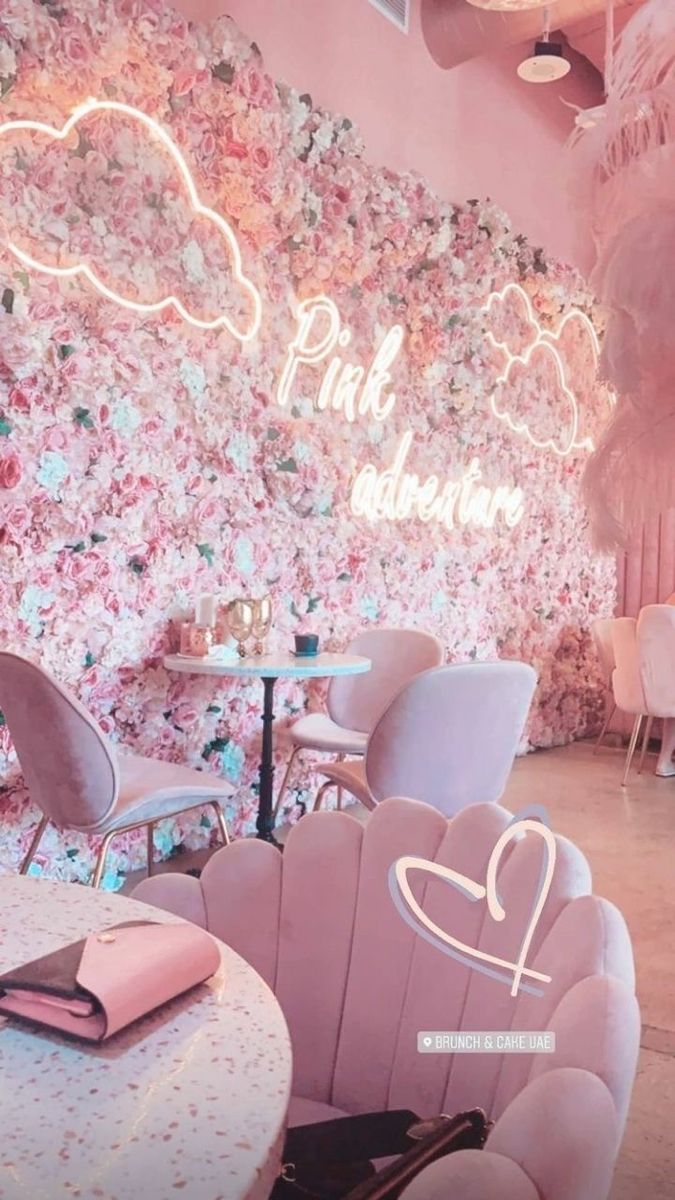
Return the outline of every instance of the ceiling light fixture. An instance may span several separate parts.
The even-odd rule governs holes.
[[[544,17],[544,28],[542,39],[536,42],[533,55],[521,62],[517,69],[518,76],[526,82],[538,84],[554,82],[563,78],[570,72],[571,64],[564,56],[562,43],[550,42],[550,9],[546,7]]]

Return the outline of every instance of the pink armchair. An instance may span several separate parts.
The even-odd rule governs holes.
[[[441,953],[403,922],[388,891],[389,866],[402,855],[416,855],[454,868],[483,882],[490,853],[512,817],[493,803],[467,808],[449,823],[438,811],[414,801],[390,798],[379,805],[364,826],[346,813],[324,812],[307,816],[291,832],[284,855],[261,841],[244,840],[216,852],[198,879],[169,874],[142,882],[133,895],[203,925],[245,957],[274,989],[288,1021],[294,1049],[294,1090],[289,1123],[296,1124],[340,1114],[409,1106],[424,1116],[481,1105],[496,1122],[484,1152],[461,1152],[427,1170],[404,1195],[411,1200],[606,1200],[626,1116],[636,1064],[640,1029],[630,941],[622,916],[613,905],[590,894],[590,871],[580,851],[560,837],[553,881],[527,964],[551,976],[541,996],[523,993],[513,1000],[508,987]],[[530,835],[512,844],[500,867],[497,886],[507,917],[497,925],[484,908],[435,878],[416,875],[412,889],[433,921],[471,946],[515,961],[540,877],[542,846]],[[517,1054],[439,1055],[417,1053],[417,1032],[423,1030],[551,1030],[557,1035],[557,1052],[537,1056]]]
[[[292,748],[275,806],[275,818],[282,805],[298,755],[305,751],[335,754],[340,762],[347,756],[361,756],[365,754],[369,736],[377,721],[392,699],[407,682],[422,672],[440,665],[444,660],[444,647],[437,637],[427,632],[413,629],[380,628],[364,630],[347,645],[347,653],[367,657],[371,662],[371,670],[361,675],[333,677],[328,688],[326,712],[310,712],[291,724],[288,735]]]
[[[381,716],[369,737],[364,760],[327,764],[320,768],[327,781],[319,788],[314,808],[319,809],[328,788],[344,788],[370,810],[389,796],[406,796],[425,801],[449,817],[471,804],[499,800],[503,795],[520,741],[538,677],[530,665],[516,661],[454,663],[422,672],[401,688]]]
[[[147,829],[147,873],[152,874],[154,825],[161,820],[198,807],[211,807],[224,843],[230,841],[221,805],[234,793],[231,784],[210,774],[180,765],[129,754],[118,755],[84,707],[43,668],[18,655],[0,651],[0,701],[32,801],[43,813],[21,863],[20,872],[26,874],[49,822],[61,829],[77,830],[102,839],[91,883],[97,888],[103,875],[107,853],[113,838],[140,826]]]

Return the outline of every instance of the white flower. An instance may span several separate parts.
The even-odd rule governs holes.
[[[31,634],[38,637],[42,632],[41,611],[47,609],[54,603],[55,597],[54,593],[34,585],[28,585],[23,591],[19,606],[19,618],[29,626]]]
[[[141,423],[141,416],[133,405],[126,397],[121,397],[111,406],[110,425],[115,431],[123,435],[129,436],[133,434]]]
[[[190,240],[185,246],[181,256],[181,260],[187,276],[188,281],[192,283],[203,283],[206,277],[205,267],[203,253],[197,242]]]
[[[182,382],[192,399],[201,399],[204,395],[206,388],[206,378],[205,373],[201,365],[187,358],[182,360],[179,371]]]
[[[61,455],[53,451],[45,451],[41,457],[39,467],[36,473],[37,482],[42,486],[55,498],[59,497],[61,487],[70,473],[68,465]]]

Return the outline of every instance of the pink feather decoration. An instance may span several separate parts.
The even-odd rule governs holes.
[[[586,468],[583,488],[597,545],[605,549],[624,543],[631,530],[653,514],[675,505],[675,3],[671,0],[649,0],[625,28],[616,50],[604,118],[592,128],[577,132],[570,143],[578,197],[588,210],[598,258],[591,282],[608,313],[601,365],[602,375],[618,395],[615,412]]]

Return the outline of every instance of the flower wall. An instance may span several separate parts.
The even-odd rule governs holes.
[[[237,834],[252,828],[259,747],[260,685],[171,677],[161,659],[173,647],[171,618],[189,609],[197,592],[214,591],[225,597],[271,592],[275,605],[274,645],[286,649],[299,627],[317,630],[324,646],[340,647],[365,624],[431,628],[445,640],[449,659],[519,657],[533,663],[541,676],[527,736],[532,747],[565,743],[594,727],[603,701],[590,647],[589,622],[613,608],[614,564],[591,554],[577,486],[589,445],[607,414],[608,398],[594,385],[595,349],[583,318],[560,325],[567,313],[594,313],[582,280],[513,233],[504,214],[488,203],[444,204],[417,178],[369,166],[354,127],[267,76],[258,51],[228,18],[195,30],[161,3],[130,0],[5,1],[0,13],[0,125],[29,118],[58,130],[87,97],[125,103],[155,118],[184,156],[202,205],[227,219],[241,253],[242,272],[263,301],[260,328],[248,341],[237,336],[252,325],[251,292],[242,288],[221,231],[191,204],[170,154],[144,126],[123,113],[91,112],[64,141],[38,131],[0,130],[0,645],[39,660],[80,696],[110,738],[140,753],[203,767],[232,779],[238,790],[229,817]],[[391,467],[406,431],[412,435],[405,471],[456,481],[476,459],[484,486],[522,489],[522,518],[513,526],[406,519],[374,522],[353,513],[349,497],[360,469]],[[298,303],[323,294],[339,310],[341,364],[367,368],[393,326],[404,336],[382,395],[396,394],[386,421],[316,405],[328,361],[299,364],[283,406],[277,389],[298,325]],[[37,817],[24,791],[6,727],[0,727],[0,861],[15,865]],[[33,869],[61,878],[86,879],[96,844],[51,830]],[[18,260],[9,242],[41,264],[62,269],[87,262],[110,292],[147,306],[177,295],[190,321],[170,305],[150,314],[129,309],[100,294],[81,273],[57,279]],[[156,831],[158,850],[205,843],[211,832],[205,818],[167,822]],[[143,859],[143,834],[117,843],[105,886]],[[305,688],[278,685],[277,731],[309,700]],[[313,782],[299,777],[297,796]]]

